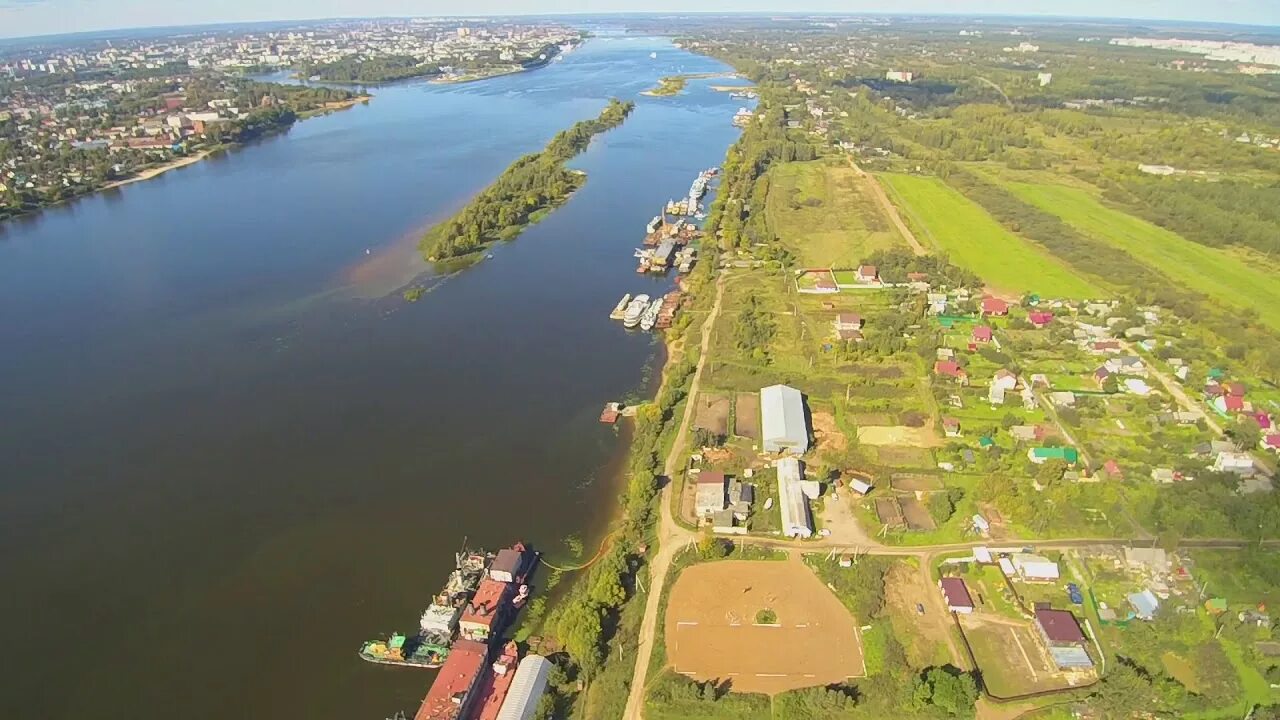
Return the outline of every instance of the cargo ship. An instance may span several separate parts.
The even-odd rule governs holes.
[[[413,637],[394,632],[384,640],[375,640],[364,643],[358,652],[361,658],[371,663],[413,667],[438,668],[447,660],[451,646],[458,632],[460,619],[464,610],[480,586],[494,556],[483,551],[469,551],[465,549],[455,554],[455,568],[450,574],[443,589],[434,596],[431,603],[421,616],[419,632]]]

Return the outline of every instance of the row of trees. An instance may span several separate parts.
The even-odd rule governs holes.
[[[565,165],[567,161],[584,150],[594,135],[620,125],[634,108],[634,103],[620,101],[614,98],[596,119],[580,122],[556,135],[542,151],[522,156],[452,218],[430,230],[419,245],[425,257],[432,262],[468,255],[497,240],[511,238],[529,223],[533,213],[558,205],[586,181],[583,175],[569,170]]]

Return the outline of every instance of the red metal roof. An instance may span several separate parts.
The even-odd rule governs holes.
[[[716,484],[723,485],[725,482],[725,476],[723,473],[713,472],[704,472],[697,474],[697,484]]]
[[[486,578],[482,580],[472,599],[467,605],[461,618],[461,622],[491,627],[499,611],[510,584]]]
[[[415,720],[454,720],[461,717],[463,711],[469,704],[470,697],[487,659],[488,646],[483,643],[458,638],[453,644],[447,659],[441,668],[415,716]]]
[[[958,376],[962,373],[957,362],[948,360],[949,361],[938,361],[935,363],[934,370],[936,374],[943,375]]]
[[[957,577],[945,577],[940,580],[941,589],[949,607],[974,607],[972,599],[963,580]]]
[[[1002,314],[1008,312],[1008,304],[1004,301],[998,298],[992,297],[984,297],[981,304],[982,312],[989,314]]]
[[[972,337],[976,340],[988,341],[992,339],[992,329],[988,326],[975,326],[972,331]]]
[[[1077,621],[1072,613],[1066,610],[1038,609],[1035,613],[1036,620],[1050,641],[1056,643],[1082,643],[1086,640]]]
[[[469,714],[473,720],[496,720],[516,672],[518,660],[517,648],[513,642],[508,642],[501,655],[482,674],[481,679],[475,692],[476,704]]]

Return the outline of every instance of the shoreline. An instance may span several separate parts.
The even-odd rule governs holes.
[[[129,177],[112,181],[69,197],[0,219],[0,224],[21,217],[30,217],[76,200],[89,197],[99,193],[155,178],[173,170],[196,164],[210,156],[238,147],[238,143],[228,143],[202,149],[193,154],[175,158],[162,164],[146,168]],[[329,103],[321,108],[297,115],[296,123],[350,108],[357,104],[366,103],[372,99],[373,95],[360,95],[347,100]]]

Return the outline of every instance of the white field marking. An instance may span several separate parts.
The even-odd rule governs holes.
[[[677,673],[682,675],[689,676],[694,676],[696,673],[692,671],[684,671],[676,670]]]
[[[1022,655],[1027,666],[1033,677],[1033,680],[1038,680],[1038,675],[1026,651],[1012,626],[1008,628],[1008,629]]]
[[[803,677],[810,678],[816,677],[816,675],[812,674],[804,674]]]
[[[694,626],[698,625],[698,621],[678,621],[676,626]]]
[[[810,626],[806,623],[804,624],[797,624],[793,627],[800,628],[806,628]]]
[[[756,673],[755,676],[758,677],[788,677],[788,674],[776,674]]]
[[[783,626],[779,623],[754,623],[753,625],[756,627],[782,628]]]

